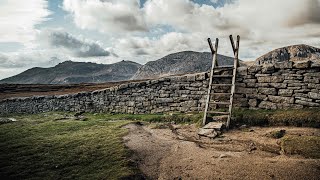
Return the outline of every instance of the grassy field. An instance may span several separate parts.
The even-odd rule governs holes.
[[[201,118],[201,114],[173,114],[169,115],[157,114],[140,115],[89,113],[84,114],[85,119],[79,120],[75,120],[74,113],[52,112],[33,115],[14,115],[9,116],[18,120],[16,122],[5,124],[0,124],[0,179],[118,179],[131,177],[141,177],[136,165],[130,159],[131,154],[122,141],[122,137],[126,134],[126,130],[121,127],[133,121],[156,122],[196,123]]]
[[[124,145],[121,138],[127,132],[120,127],[130,122],[125,120],[121,121],[110,121],[101,115],[87,114],[84,122],[66,118],[64,117],[72,114],[60,113],[53,113],[49,113],[34,115],[14,116],[18,122],[0,125],[0,178],[3,179],[118,179],[127,177],[131,177],[139,173],[132,163],[129,159],[130,152]]]

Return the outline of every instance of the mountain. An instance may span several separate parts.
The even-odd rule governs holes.
[[[17,75],[1,80],[0,83],[19,84],[62,84],[89,83],[95,83],[110,82],[126,80],[130,79],[137,71],[141,66],[140,64],[134,62],[128,61],[122,61],[117,63],[111,64],[99,64],[87,62],[78,62],[67,61],[60,63],[54,67],[48,68],[42,68],[36,67],[25,71]]]
[[[315,47],[310,46],[303,44],[299,44],[301,45],[296,45],[284,47],[277,49],[274,50],[260,57],[256,60],[256,64],[261,65],[271,63],[287,61],[292,61],[311,60],[320,60],[320,49]]]
[[[209,71],[211,67],[212,61],[212,54],[207,52],[203,52],[183,51],[184,52],[173,53],[155,61],[151,61],[147,63],[143,66],[141,66],[132,79],[145,79],[156,78],[171,75],[192,73]],[[218,65],[233,65],[233,58],[221,55],[218,55]]]

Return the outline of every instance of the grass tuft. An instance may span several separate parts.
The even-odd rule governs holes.
[[[307,127],[311,127],[320,128],[320,108],[299,109],[281,110],[262,110],[240,109],[234,109],[233,114],[234,119],[232,122],[233,127],[238,124],[245,124],[253,126],[288,126]]]
[[[314,158],[319,159],[320,157],[320,137],[318,136],[299,136],[289,135],[291,136],[286,136],[281,139],[281,148],[284,153],[290,155],[301,155],[307,158]]]

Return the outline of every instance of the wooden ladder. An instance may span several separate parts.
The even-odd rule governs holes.
[[[211,70],[207,97],[204,114],[203,123],[204,127],[209,121],[213,121],[210,126],[217,127],[222,127],[223,125],[228,129],[230,125],[234,97],[237,68],[239,65],[239,61],[238,57],[239,53],[239,47],[240,37],[238,34],[236,45],[235,44],[232,35],[229,36],[234,54],[234,61],[233,65],[225,66],[219,66],[217,60],[217,55],[219,39],[217,38],[215,42],[215,47],[213,47],[212,43],[210,38],[208,38],[208,42],[213,56],[212,66]],[[229,87],[229,92],[220,92],[222,87]],[[216,98],[223,97],[227,98],[229,95],[229,101],[221,101]],[[231,80],[231,82],[225,83],[220,82],[224,80]],[[218,83],[214,83],[215,79],[220,80]],[[232,75],[224,73],[232,71]],[[224,74],[218,74],[222,72]],[[227,109],[222,107],[226,107],[227,105]],[[219,87],[221,88],[214,88]]]

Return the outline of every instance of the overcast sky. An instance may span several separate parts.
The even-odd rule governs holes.
[[[186,50],[199,51],[210,51],[206,41],[207,37],[220,38],[219,54],[230,55],[232,51],[228,38],[229,34],[240,35],[242,39],[240,50],[240,59],[254,60],[265,53],[279,47],[296,44],[305,44],[320,47],[320,0],[47,0],[0,0],[0,79],[14,75],[32,67],[49,67],[66,60],[81,61],[88,61],[107,64],[123,60],[131,60],[143,64],[149,61],[155,60],[170,53]]]

